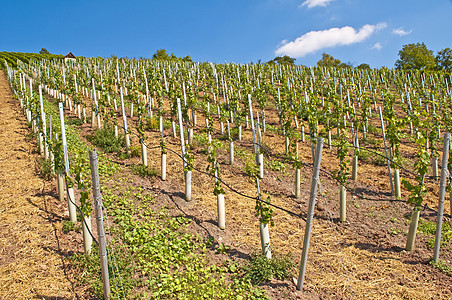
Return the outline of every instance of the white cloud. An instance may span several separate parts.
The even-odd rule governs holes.
[[[382,44],[379,42],[375,43],[371,48],[372,49],[381,50],[382,48]]]
[[[306,0],[298,7],[307,6],[307,8],[311,8],[319,6],[325,7],[331,2],[335,0]]]
[[[364,40],[377,31],[387,27],[387,23],[381,23],[374,25],[365,25],[358,30],[358,31],[351,27],[347,26],[340,28],[333,28],[321,31],[311,31],[302,35],[294,40],[279,47],[275,52],[276,55],[288,55],[292,57],[301,57],[321,49],[343,45],[348,45],[360,42]]]
[[[393,28],[392,33],[400,36],[404,36],[409,34],[413,31],[412,30],[406,31],[402,28],[400,27],[396,29],[394,29]]]

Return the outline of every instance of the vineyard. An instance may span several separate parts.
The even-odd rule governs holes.
[[[74,282],[73,292],[80,298],[103,298],[107,290],[111,299],[266,299],[370,298],[447,299],[452,298],[452,224],[450,135],[452,106],[450,74],[438,72],[398,71],[383,68],[371,70],[255,64],[220,64],[140,59],[84,58],[65,62],[57,57],[17,55],[0,52],[0,57],[17,110],[29,128],[29,139],[36,156],[36,172],[45,180],[58,216],[51,221],[61,234],[60,240],[75,238],[76,242],[68,243],[64,259],[67,276]],[[12,286],[1,285],[0,295]]]

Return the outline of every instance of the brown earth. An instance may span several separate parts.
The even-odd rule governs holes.
[[[74,280],[68,276],[65,257],[75,251],[80,251],[80,243],[76,241],[74,236],[63,234],[61,230],[64,217],[64,206],[56,200],[56,191],[54,182],[47,182],[36,175],[36,160],[38,156],[36,144],[28,138],[30,132],[26,125],[25,118],[22,114],[17,100],[13,98],[4,72],[0,72],[0,225],[0,299],[76,299],[76,293],[74,289]]]

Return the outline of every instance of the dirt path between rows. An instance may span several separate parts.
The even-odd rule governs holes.
[[[35,166],[37,155],[34,150],[36,145],[26,139],[29,132],[17,101],[12,95],[4,72],[0,71],[0,299],[75,299],[73,284],[65,273],[64,268],[66,251],[62,250],[59,234],[58,225],[62,219],[62,214],[55,212],[55,198],[49,195],[50,183],[43,180],[36,175]]]

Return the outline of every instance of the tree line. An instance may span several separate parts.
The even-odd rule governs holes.
[[[413,70],[432,71],[437,70],[441,71],[452,72],[452,49],[448,47],[437,52],[436,57],[433,51],[428,49],[424,43],[412,43],[410,44],[404,45],[398,54],[399,58],[395,63],[395,68],[399,70]],[[352,68],[353,66],[350,62],[346,63],[342,62],[338,59],[324,52],[321,59],[317,62],[317,66],[323,67]],[[267,64],[294,65],[296,59],[287,56],[277,57],[267,62]],[[359,69],[370,69],[370,65],[363,63],[355,67]]]

